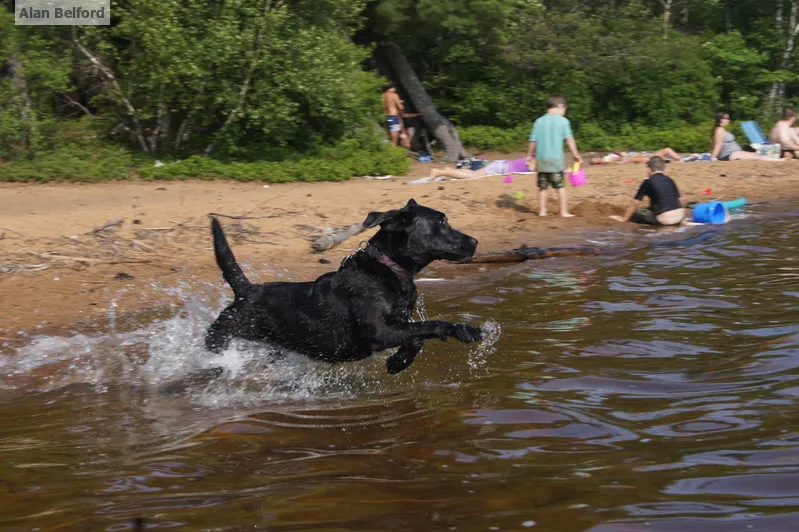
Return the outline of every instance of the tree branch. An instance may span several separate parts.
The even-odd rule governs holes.
[[[239,115],[243,106],[248,92],[252,77],[258,62],[258,53],[261,47],[266,19],[268,12],[273,9],[279,9],[283,4],[283,0],[278,0],[272,7],[272,0],[264,0],[263,16],[262,24],[258,27],[253,44],[252,55],[246,74],[238,95],[237,102],[233,110],[229,113],[220,129],[204,151],[205,156],[210,155],[215,149],[218,143],[231,124]]]
[[[112,70],[106,66],[94,55],[78,40],[77,35],[76,27],[72,26],[72,40],[75,45],[97,70],[105,76],[107,80],[111,83],[125,107],[133,122],[135,136],[139,143],[143,151],[148,152],[149,150],[143,135],[138,118],[138,114],[135,108],[130,101],[124,94]]]

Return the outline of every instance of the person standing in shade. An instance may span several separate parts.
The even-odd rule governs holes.
[[[685,210],[682,204],[682,199],[676,183],[669,177],[664,174],[666,163],[663,158],[656,156],[648,160],[649,175],[642,183],[623,216],[614,215],[609,218],[622,222],[630,221],[641,224],[668,226],[676,226],[681,224],[685,217]],[[644,197],[648,197],[650,201],[649,208],[639,208]]]
[[[394,146],[398,146],[400,139],[400,133],[403,132],[403,128],[401,116],[404,112],[404,103],[400,98],[394,85],[390,85],[386,91],[382,95],[382,106],[390,136],[391,142]]]
[[[539,216],[547,216],[547,188],[551,186],[557,190],[561,217],[570,217],[575,216],[568,212],[567,197],[564,185],[564,173],[565,167],[563,143],[565,141],[575,161],[582,162],[582,158],[577,149],[569,120],[564,117],[567,107],[566,98],[561,94],[556,94],[549,97],[547,101],[547,113],[536,120],[533,125],[529,139],[529,145],[527,155],[527,167],[536,169],[538,173],[539,201]]]

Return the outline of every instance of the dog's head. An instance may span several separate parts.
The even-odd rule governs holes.
[[[384,212],[371,212],[363,223],[367,229],[380,225],[380,230],[373,238],[373,243],[378,244],[381,250],[393,258],[405,259],[411,262],[420,269],[435,260],[462,260],[473,256],[478,244],[477,240],[451,227],[444,213],[420,205],[411,198],[403,208]]]

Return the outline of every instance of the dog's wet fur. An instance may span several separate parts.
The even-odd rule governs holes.
[[[387,371],[394,375],[408,368],[422,348],[424,340],[437,338],[443,341],[450,337],[469,343],[482,339],[481,330],[469,325],[435,321],[411,322],[417,296],[413,276],[434,260],[459,261],[473,256],[478,244],[477,240],[451,227],[444,213],[419,205],[412,198],[403,208],[386,212],[371,212],[363,223],[366,228],[381,227],[364,248],[347,258],[337,271],[324,274],[312,282],[251,284],[236,261],[219,221],[211,219],[216,261],[235,296],[234,302],[224,309],[207,331],[205,339],[206,347],[215,353],[224,350],[234,338],[261,341],[326,362],[335,363],[359,360],[386,349],[399,347],[398,351],[387,359]]]

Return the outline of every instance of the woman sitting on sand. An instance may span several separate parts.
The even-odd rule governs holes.
[[[535,168],[529,168],[526,162],[526,158],[511,160],[497,160],[489,162],[486,166],[477,170],[460,169],[447,167],[442,169],[432,169],[429,178],[430,180],[434,180],[439,177],[448,177],[462,179],[519,173],[527,173],[535,171]]]
[[[759,154],[746,151],[736,142],[735,136],[726,129],[730,123],[730,118],[729,113],[719,111],[716,115],[716,120],[712,134],[711,161],[718,161],[745,160],[770,161],[774,162],[783,161],[786,159],[773,159]]]
[[[657,156],[663,158],[664,160],[681,162],[680,156],[672,149],[667,147],[653,152],[619,152],[611,153],[601,158],[595,158],[591,159],[591,164],[594,165],[620,164],[647,163],[651,157]]]

